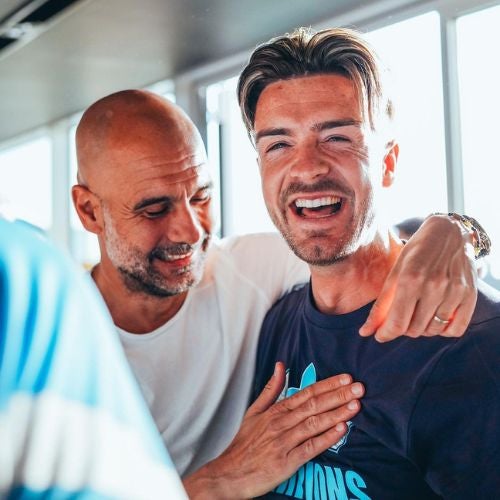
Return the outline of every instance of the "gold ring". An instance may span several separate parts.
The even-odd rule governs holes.
[[[452,321],[450,320],[443,320],[443,319],[436,315],[434,315],[433,320],[434,321],[435,321],[442,325],[447,325]]]

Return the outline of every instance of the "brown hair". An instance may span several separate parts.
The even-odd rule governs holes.
[[[275,38],[255,49],[239,78],[237,91],[239,103],[244,123],[250,135],[253,131],[257,101],[265,87],[276,81],[311,75],[332,73],[347,77],[354,83],[361,101],[361,108],[369,121],[371,128],[375,130],[375,120],[382,109],[392,119],[392,104],[383,94],[380,66],[376,53],[364,39],[354,30],[342,28],[325,29],[316,33],[307,28],[299,28],[292,33]]]

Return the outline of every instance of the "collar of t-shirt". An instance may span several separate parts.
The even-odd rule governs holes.
[[[357,328],[361,327],[365,322],[374,303],[374,300],[354,311],[345,314],[333,315],[320,312],[315,303],[312,291],[311,281],[307,286],[307,296],[305,302],[305,317],[311,322],[320,327],[327,328],[336,328],[340,329]]]

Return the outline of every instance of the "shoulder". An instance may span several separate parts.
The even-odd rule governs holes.
[[[288,256],[291,252],[283,238],[277,233],[256,233],[244,235],[237,235],[224,238],[214,243],[223,251],[231,254],[237,256],[241,255],[247,257],[251,257],[261,256],[264,251],[267,254],[278,254]]]
[[[294,288],[280,298],[272,307],[268,312],[268,316],[281,316],[286,314],[291,311],[296,311],[299,306],[308,298],[309,288],[308,283],[300,283],[293,287]]]
[[[261,335],[265,335],[269,332],[282,327],[287,324],[295,323],[297,319],[297,315],[301,314],[305,300],[307,300],[309,287],[303,283],[295,286],[292,291],[288,292],[275,303],[266,314],[263,324]]]
[[[443,346],[442,354],[431,378],[435,383],[440,384],[444,381],[449,384],[454,383],[461,387],[473,387],[475,391],[482,391],[489,383],[493,383],[492,387],[500,387],[500,363],[500,293],[483,282],[479,282],[478,287],[479,292],[475,310],[471,322],[464,335],[460,338],[446,340]]]
[[[478,326],[486,322],[500,322],[500,292],[481,280],[478,283],[478,297],[475,310],[471,320],[470,327]]]
[[[44,237],[42,232],[36,230],[26,224],[18,222],[10,222],[0,219],[0,267],[5,290],[11,289],[17,295],[21,294],[20,286],[33,291],[40,287],[53,289],[61,286],[72,279],[74,271],[68,257],[66,256]]]
[[[204,281],[215,281],[234,286],[248,286],[257,289],[265,295],[270,307],[274,302],[294,285],[298,283],[304,283],[309,278],[309,270],[307,264],[299,260],[291,251],[280,235],[276,233],[260,233],[233,237],[213,241],[209,252],[205,269]]]

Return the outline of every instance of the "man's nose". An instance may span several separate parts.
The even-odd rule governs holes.
[[[303,180],[311,180],[317,177],[327,175],[330,171],[331,165],[321,152],[320,152],[315,144],[308,144],[297,148],[297,152],[291,166],[290,175],[295,178],[299,178]]]
[[[167,235],[168,240],[175,243],[182,243],[195,244],[200,240],[203,231],[195,210],[191,206],[187,200],[178,205],[172,213],[168,220]]]

